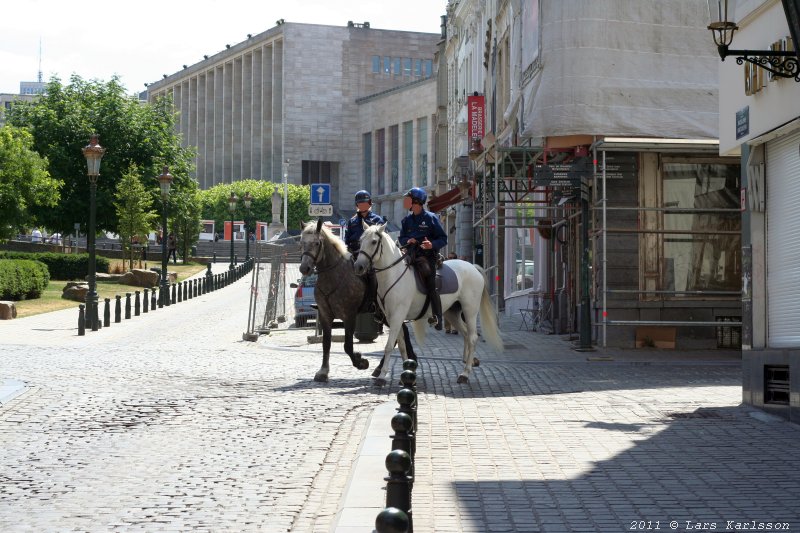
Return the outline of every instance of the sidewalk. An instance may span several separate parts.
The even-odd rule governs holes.
[[[519,330],[519,319],[505,318],[500,323],[506,350],[501,354],[488,353],[485,342],[477,349],[482,365],[474,370],[468,386],[454,383],[461,366],[462,337],[430,331],[417,370],[419,427],[412,504],[416,532],[502,532],[625,531],[646,528],[686,532],[702,521],[721,531],[788,523],[790,531],[800,531],[800,427],[741,404],[741,352],[732,350],[694,351],[604,349],[593,352],[577,352],[568,338]],[[373,411],[333,530],[340,533],[373,532],[376,514],[385,506],[384,458],[390,450],[391,419],[398,404],[391,400]],[[389,380],[395,388],[401,368],[399,357],[394,357]],[[382,350],[381,337],[372,348],[360,347],[371,355]]]

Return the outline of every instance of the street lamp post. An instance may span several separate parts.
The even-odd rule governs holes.
[[[95,239],[96,184],[100,166],[100,162],[106,150],[99,145],[98,135],[93,134],[88,145],[81,150],[87,161],[87,173],[90,183],[90,203],[89,224],[87,232],[87,248],[89,255],[88,273],[89,277],[89,290],[86,296],[86,308],[89,313],[89,320],[92,332],[99,330],[98,309],[98,295],[96,291],[96,264]]]
[[[245,259],[247,262],[250,258],[249,253],[249,243],[250,239],[249,222],[250,210],[252,203],[253,198],[248,191],[244,197],[243,200],[246,211],[245,212],[245,228],[246,250],[246,255]]]
[[[231,224],[230,247],[230,264],[229,269],[232,270],[235,268],[234,261],[234,215],[236,208],[238,200],[236,194],[232,191],[230,196],[228,200],[230,213],[231,213]]]
[[[169,289],[169,285],[167,269],[168,268],[167,241],[168,236],[167,205],[173,176],[169,173],[167,165],[162,168],[162,172],[158,177],[161,191],[162,203],[162,248],[161,253],[162,263],[160,283],[159,308],[170,305],[170,299],[168,293]]]

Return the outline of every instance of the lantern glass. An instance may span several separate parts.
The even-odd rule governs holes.
[[[717,46],[723,46],[727,47],[731,44],[734,33],[738,28],[735,22],[735,18],[736,0],[729,2],[729,0],[707,0],[709,15],[709,24],[708,29],[712,31],[714,41]]]
[[[172,181],[173,181],[173,177],[168,171],[168,167],[164,166],[162,172],[162,174],[158,176],[158,178],[161,190],[162,198],[167,199],[169,195]]]
[[[232,191],[231,195],[228,200],[229,205],[229,209],[231,213],[235,212],[238,200],[237,196]]]

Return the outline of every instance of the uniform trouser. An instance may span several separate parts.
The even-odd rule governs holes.
[[[437,329],[441,329],[442,325],[442,311],[440,297],[435,287],[436,263],[436,253],[431,250],[421,250],[417,249],[414,258],[414,263],[425,282],[427,292],[431,299],[432,311],[437,320]]]

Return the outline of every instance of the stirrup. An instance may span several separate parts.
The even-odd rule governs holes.
[[[373,320],[378,324],[383,324],[385,319],[385,317],[383,313],[380,309],[381,308],[376,308],[373,314]]]

